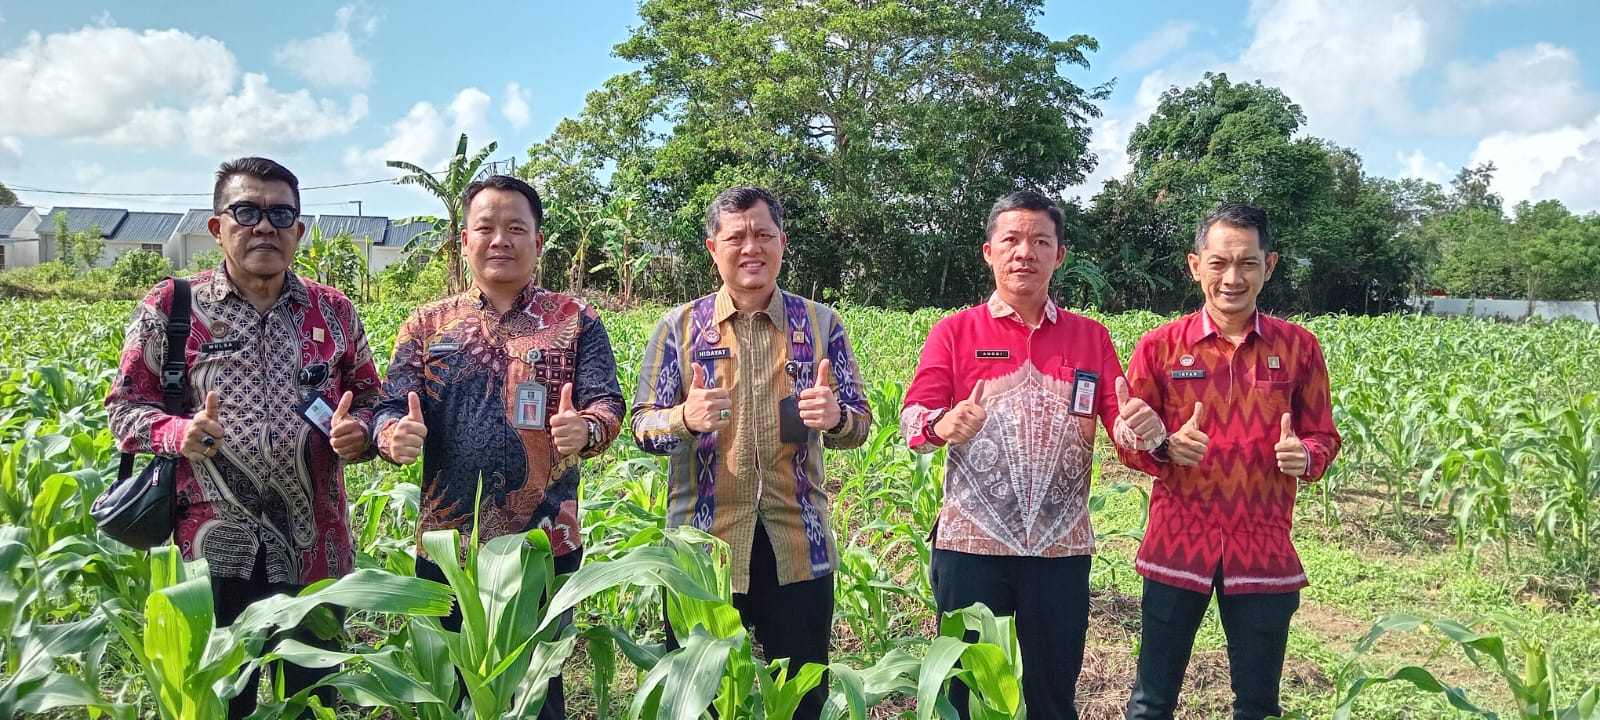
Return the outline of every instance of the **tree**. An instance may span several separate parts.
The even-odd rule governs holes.
[[[443,254],[447,261],[447,287],[449,292],[456,293],[465,290],[465,279],[462,266],[460,241],[465,212],[462,202],[466,188],[478,174],[487,158],[497,147],[497,142],[490,142],[471,156],[467,156],[468,136],[463,132],[444,172],[438,176],[412,163],[395,160],[388,161],[386,165],[411,173],[396,179],[398,185],[418,185],[440,200],[446,208],[447,232],[431,231],[417,237],[426,237],[427,245],[417,248],[425,252]]]
[[[1061,68],[1084,65],[1097,42],[1081,34],[1056,42],[1035,30],[1040,0],[951,0],[937,3],[913,2],[746,0],[734,4],[673,0],[647,0],[640,7],[640,24],[614,52],[640,68],[611,78],[589,97],[578,119],[562,123],[543,147],[572,150],[592,165],[614,168],[609,191],[638,196],[652,224],[647,239],[676,251],[701,290],[711,287],[710,266],[700,246],[704,208],[716,193],[731,184],[759,184],[771,189],[785,202],[788,243],[785,284],[807,293],[892,306],[959,305],[981,297],[990,280],[977,258],[988,206],[1002,193],[1024,188],[1056,193],[1079,182],[1094,163],[1087,124],[1104,89],[1084,90],[1062,75]]]
[[[1358,154],[1314,137],[1295,137],[1305,120],[1302,109],[1278,89],[1258,83],[1232,83],[1225,74],[1208,74],[1194,87],[1169,89],[1150,118],[1132,131],[1127,149],[1133,164],[1125,180],[1109,182],[1095,200],[1091,224],[1099,230],[1092,249],[1107,277],[1117,278],[1110,294],[1112,308],[1139,306],[1170,311],[1199,301],[1183,258],[1192,251],[1196,224],[1212,209],[1225,202],[1247,202],[1267,211],[1280,257],[1277,271],[1262,292],[1263,306],[1279,310],[1381,312],[1396,308],[1414,281],[1415,255],[1398,235],[1407,211],[1400,206],[1408,189],[1365,175]],[[1160,292],[1169,287],[1185,288],[1183,293]]]
[[[57,248],[58,259],[75,273],[80,269],[91,270],[97,265],[104,252],[105,242],[99,224],[94,224],[87,230],[75,233],[68,232],[68,222],[65,212],[54,214],[54,232]]]
[[[115,286],[120,289],[138,289],[149,288],[162,279],[172,274],[173,269],[170,261],[160,253],[136,248],[123,253],[117,258],[112,268]]]
[[[20,202],[16,195],[2,183],[0,183],[0,206],[15,205],[19,205]]]
[[[307,237],[302,239],[295,257],[294,270],[299,275],[339,289],[349,296],[359,301],[369,300],[369,278],[367,258],[353,240],[353,235],[347,232],[331,237],[325,237],[320,226],[314,226]]]

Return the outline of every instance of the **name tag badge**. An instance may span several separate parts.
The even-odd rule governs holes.
[[[204,343],[200,346],[200,352],[205,354],[229,352],[235,351],[241,349],[244,345],[244,340],[230,340],[228,341],[223,341]]]
[[[731,357],[731,348],[722,347],[724,348],[715,348],[696,351],[695,356],[695,360],[708,360],[725,359]]]
[[[301,417],[309,424],[321,432],[325,436],[331,436],[331,423],[334,411],[320,394],[312,394],[300,403],[298,410]]]
[[[1198,379],[1206,377],[1206,371],[1202,369],[1196,369],[1192,370],[1175,370],[1171,372],[1171,379]]]
[[[1009,358],[1010,354],[1008,350],[1000,349],[996,349],[988,350],[980,349],[975,352],[976,358],[981,359],[1002,359]]]
[[[1098,373],[1080,370],[1076,370],[1075,375],[1071,413],[1089,418],[1094,416],[1097,395]]]
[[[531,380],[517,385],[515,393],[514,426],[519,429],[534,430],[541,430],[546,428],[546,411],[547,389],[542,384]]]
[[[462,347],[460,343],[456,342],[441,342],[432,344],[427,347],[427,355],[432,359],[460,351]]]

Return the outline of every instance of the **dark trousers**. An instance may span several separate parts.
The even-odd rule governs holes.
[[[1229,594],[1221,593],[1222,581],[1220,568],[1213,583],[1222,624],[1227,641],[1231,687],[1234,693],[1233,720],[1256,720],[1281,714],[1279,689],[1291,617],[1299,607],[1299,593]],[[1199,593],[1146,579],[1143,586],[1141,643],[1134,688],[1126,711],[1127,720],[1170,720],[1174,714],[1196,634],[1211,598],[1211,593]]]
[[[939,612],[951,612],[982,602],[997,616],[1013,616],[1023,667],[1022,686],[1030,720],[1076,720],[1075,691],[1082,664],[1088,620],[1091,555],[1052,558],[980,555],[934,548],[931,559],[930,578]],[[950,699],[962,719],[969,718],[969,688],[959,680],[951,684]],[[964,640],[976,643],[979,633],[967,631]]]
[[[775,555],[764,527],[757,523],[751,553],[748,593],[734,593],[733,605],[740,614],[743,623],[761,646],[763,658],[769,662],[781,658],[791,659],[785,676],[792,677],[807,663],[828,665],[834,609],[834,575],[830,573],[823,577],[779,586]],[[795,720],[817,720],[827,699],[828,677],[824,674],[822,680],[802,699],[794,715]],[[679,647],[669,620],[666,625],[668,651]]]
[[[564,687],[561,674],[557,674],[549,683],[546,698],[538,717],[542,720],[562,720],[565,716]],[[448,580],[441,567],[427,558],[419,556],[416,560],[416,577],[448,585]],[[565,575],[576,571],[581,564],[583,553],[579,551],[553,558],[554,570],[557,575]],[[453,604],[450,614],[439,618],[442,628],[451,632],[460,632],[463,620],[459,604]],[[462,683],[460,696],[466,697],[466,689]]]
[[[249,579],[211,577],[211,584],[215,623],[219,628],[233,624],[250,604],[277,594],[295,595],[304,589],[304,585],[266,582],[265,552],[258,551],[256,563]],[[280,663],[283,672],[285,697],[295,694],[337,671],[338,667],[322,668],[306,668],[286,662]],[[228,720],[242,720],[257,709],[261,671],[258,667],[240,694],[228,701]],[[323,640],[302,625],[288,631],[288,636],[312,646],[336,651],[341,650],[338,639]],[[325,707],[332,708],[336,697],[333,688],[321,688],[315,693]],[[263,651],[269,650],[275,643],[275,638],[264,646]],[[311,717],[308,711],[301,717]]]

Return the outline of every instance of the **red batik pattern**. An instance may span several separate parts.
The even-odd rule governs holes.
[[[1309,469],[1300,482],[1319,479],[1339,450],[1341,439],[1333,423],[1327,366],[1315,336],[1298,325],[1259,314],[1253,328],[1237,347],[1218,334],[1203,310],[1163,326],[1143,337],[1130,358],[1127,376],[1133,395],[1145,400],[1159,413],[1168,429],[1176,430],[1191,418],[1197,401],[1204,406],[1200,429],[1210,437],[1207,453],[1198,467],[1184,467],[1161,461],[1150,453],[1118,448],[1123,463],[1154,475],[1149,524],[1135,564],[1140,574],[1153,580],[1199,592],[1209,592],[1220,562],[1226,593],[1288,592],[1308,585],[1305,573],[1289,538],[1299,481],[1278,471],[1275,448],[1281,434],[1280,416],[1290,412],[1295,432],[1309,453]]]

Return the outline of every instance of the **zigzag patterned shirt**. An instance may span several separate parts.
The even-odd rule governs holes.
[[[838,558],[824,484],[823,447],[848,449],[862,445],[871,429],[871,415],[855,357],[842,323],[831,308],[776,289],[766,310],[748,314],[738,313],[726,288],[669,312],[656,327],[642,358],[632,416],[632,431],[641,450],[669,457],[668,524],[694,526],[729,543],[733,558],[733,590],[747,593],[751,550],[756,522],[762,523],[772,542],[780,585],[823,577],[837,568]],[[815,366],[824,356],[830,360],[832,385],[841,406],[843,425],[837,432],[810,432],[806,443],[783,443],[779,437],[779,401],[813,384]],[[693,361],[705,368],[709,386],[727,388],[733,403],[732,425],[727,431],[695,434],[686,427],[682,415]]]
[[[1225,594],[1291,592],[1309,584],[1290,537],[1298,481],[1279,472],[1274,447],[1281,435],[1281,415],[1291,412],[1293,428],[1309,452],[1308,482],[1320,478],[1339,450],[1341,438],[1333,423],[1328,373],[1319,343],[1307,329],[1257,312],[1255,324],[1238,347],[1220,335],[1204,309],[1158,328],[1143,336],[1130,359],[1127,376],[1132,394],[1153,406],[1168,428],[1178,428],[1192,416],[1196,401],[1205,407],[1200,429],[1210,437],[1206,455],[1197,467],[1185,467],[1158,460],[1152,453],[1118,448],[1123,463],[1155,476],[1147,530],[1135,563],[1143,577],[1196,592],[1210,592],[1220,562]]]

